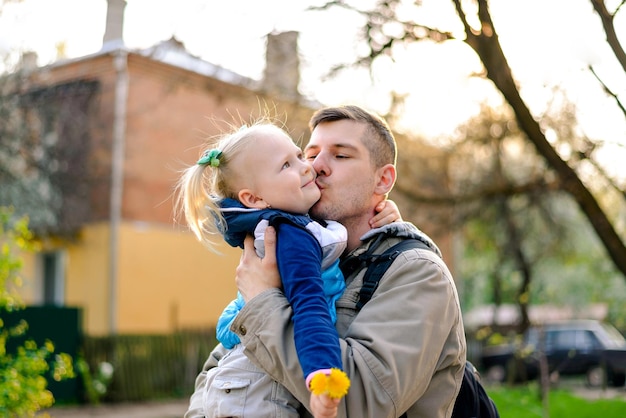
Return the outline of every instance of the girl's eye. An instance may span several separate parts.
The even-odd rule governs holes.
[[[281,169],[285,169],[290,167],[290,163],[289,162],[285,162],[281,168]]]

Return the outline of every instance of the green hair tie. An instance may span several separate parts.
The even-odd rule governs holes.
[[[213,167],[219,167],[220,163],[220,158],[223,152],[216,149],[212,149],[205,152],[201,158],[197,162],[197,164],[202,165],[209,165]]]

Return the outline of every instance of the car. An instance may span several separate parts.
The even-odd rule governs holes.
[[[479,364],[486,380],[493,382],[503,382],[512,379],[516,381],[537,379],[540,375],[540,353],[543,352],[547,361],[547,371],[551,377],[563,375],[578,376],[586,376],[588,386],[597,387],[607,383],[617,387],[624,385],[626,364],[626,340],[613,325],[594,320],[571,320],[531,326],[523,336],[521,342],[485,347],[480,356]],[[514,378],[510,373],[515,373]]]

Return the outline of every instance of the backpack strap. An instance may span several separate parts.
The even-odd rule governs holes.
[[[409,249],[418,248],[434,251],[419,239],[409,238],[401,241],[388,249],[380,255],[372,255],[370,259],[366,261],[367,269],[363,279],[363,284],[361,288],[356,306],[358,311],[370,300],[385,272],[401,252]]]
[[[467,417],[478,418],[499,418],[499,413],[493,401],[488,395],[477,376],[477,371],[472,363],[466,361],[462,383],[453,408],[452,418],[463,418]],[[435,251],[426,244],[417,238],[407,238],[394,245],[379,255],[371,255],[377,245],[370,249],[364,255],[359,256],[361,267],[367,266],[358,300],[356,307],[358,311],[370,300],[385,272],[401,252],[413,248],[417,248]],[[399,418],[407,418],[406,412]]]

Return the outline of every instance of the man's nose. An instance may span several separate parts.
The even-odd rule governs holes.
[[[316,156],[312,163],[313,167],[316,172],[318,176],[327,175],[329,174],[329,170],[325,160],[322,156],[318,155],[319,156]]]

